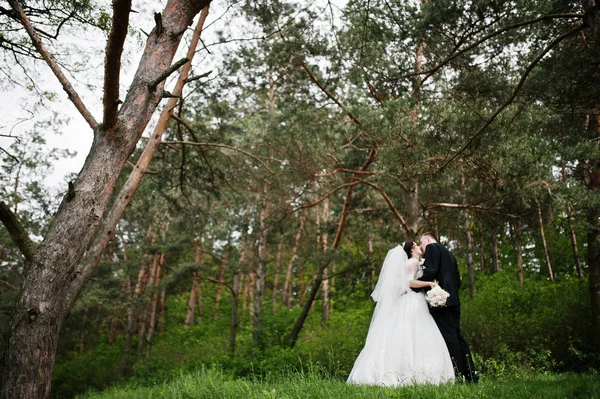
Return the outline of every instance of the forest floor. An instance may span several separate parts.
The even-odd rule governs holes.
[[[313,398],[340,398],[347,399],[360,398],[364,399],[385,398],[427,399],[436,398],[459,399],[498,399],[505,398],[515,399],[526,398],[561,399],[565,398],[600,399],[600,374],[546,374],[502,381],[483,378],[480,384],[458,384],[442,386],[419,386],[395,388],[352,386],[342,381],[323,378],[317,375],[300,373],[264,379],[233,379],[215,370],[201,370],[196,372],[179,376],[170,381],[151,386],[136,386],[131,384],[123,387],[114,387],[101,392],[91,392],[79,397],[81,399],[96,399],[113,398],[117,399],[150,398],[180,399],[203,398],[268,398],[272,399]]]

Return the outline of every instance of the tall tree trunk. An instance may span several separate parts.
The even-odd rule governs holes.
[[[518,276],[520,285],[523,286],[524,284],[524,274],[523,263],[522,240],[522,219],[520,216],[517,221],[516,229],[516,242],[517,256]]]
[[[241,272],[236,270],[234,273],[233,283],[232,302],[232,314],[230,331],[229,344],[230,352],[232,356],[235,352],[237,331],[239,324],[239,319],[238,304],[240,288],[241,279],[242,275]]]
[[[121,107],[117,110],[118,90],[118,77],[120,58],[127,31],[131,1],[114,2],[113,21],[106,50],[104,121],[100,124],[94,119],[49,53],[17,0],[8,0],[15,14],[25,27],[36,48],[53,70],[74,104],[94,131],[94,140],[81,172],[71,184],[40,245],[35,247],[22,228],[15,229],[17,218],[4,216],[11,210],[1,206],[0,219],[10,226],[9,231],[25,257],[24,280],[16,302],[7,336],[2,368],[1,397],[34,399],[49,397],[59,334],[75,300],[92,274],[93,268],[88,268],[82,260],[102,221],[120,174],[163,96],[164,75],[169,69],[183,34],[195,16],[210,1],[169,0],[162,13],[163,29],[154,29],[149,36],[137,70]],[[116,85],[117,98],[112,97]]]
[[[571,243],[573,251],[575,266],[579,278],[583,278],[583,270],[581,264],[578,248],[577,241],[572,213],[572,208],[570,204],[567,204],[566,208],[568,224],[569,232],[569,236]],[[567,178],[566,165],[564,159],[561,166],[562,170],[562,180],[563,184],[567,185]]]
[[[483,227],[480,226],[479,241],[479,257],[480,269],[482,270],[486,270],[485,256],[484,252],[485,250],[485,246],[483,232]]]
[[[142,315],[139,322],[138,341],[136,353],[136,362],[139,362],[141,360],[143,351],[144,343],[146,337],[146,333],[148,322],[148,313],[151,312],[151,304],[146,304],[143,307]],[[154,288],[155,275],[159,266],[161,260],[161,254],[157,254],[152,258],[154,259],[152,267],[150,272],[148,276],[150,288]]]
[[[328,322],[331,308],[330,306],[329,289],[329,282],[328,267],[325,267],[323,271],[322,296],[322,310],[321,321],[324,325]],[[328,246],[328,235],[327,224],[328,226],[330,212],[329,207],[329,199],[326,199],[323,203],[322,218],[325,229],[320,237],[321,245],[319,248],[319,255],[323,257]],[[320,211],[317,207],[317,213]]]
[[[464,210],[465,226],[465,230],[467,241],[467,265],[469,277],[469,282],[470,292],[471,298],[474,298],[477,294],[475,277],[474,262],[473,256],[474,248],[470,218],[470,214],[466,206]],[[461,177],[462,185],[462,201],[463,205],[467,204],[466,192],[465,186],[466,178],[463,172]]]
[[[278,244],[276,258],[275,272],[273,281],[272,300],[272,311],[275,315],[277,308],[278,285],[279,283],[279,275],[281,263],[281,257],[283,241],[283,235],[282,235]]]
[[[222,293],[222,286],[224,282],[224,277],[227,265],[230,248],[229,242],[224,249],[224,253],[220,268],[219,277],[218,279],[219,283],[216,288],[215,307],[214,319],[216,320],[219,316],[219,310]]]
[[[186,327],[194,324],[195,309],[196,299],[196,287],[198,279],[196,271],[193,274],[191,290],[190,291],[190,297],[188,303],[188,308],[185,323]]]
[[[161,335],[165,332],[164,331],[166,320],[165,307],[166,293],[166,289],[161,290],[160,301],[160,311],[159,328],[159,332]],[[166,271],[163,276],[166,277]]]
[[[499,272],[500,270],[500,266],[498,252],[498,229],[494,229],[492,233],[492,271],[495,272]]]
[[[292,251],[290,260],[287,267],[286,272],[282,293],[282,304],[287,307],[291,309],[291,279],[294,263],[296,260],[298,247],[303,233],[305,223],[308,217],[308,211],[309,210],[305,209],[302,215],[298,229],[296,233],[294,244]]]
[[[86,308],[84,312],[84,317],[80,327],[81,328],[81,332],[80,337],[78,348],[79,353],[81,354],[84,352],[85,336],[85,332],[86,324],[88,316],[89,308]]]
[[[538,203],[537,205],[538,219],[543,247],[546,263],[550,280],[554,282],[554,275],[550,259],[546,240],[545,235],[543,219],[542,214],[541,205]]]
[[[255,348],[262,348],[262,319],[265,284],[265,277],[268,260],[268,251],[267,240],[269,233],[269,229],[267,225],[267,214],[268,212],[266,198],[266,187],[263,192],[263,198],[265,198],[259,216],[258,258],[258,266],[256,272],[255,310],[253,321],[253,333],[252,335]]]
[[[152,341],[154,334],[156,324],[157,304],[158,306],[159,292],[158,287],[160,282],[162,269],[165,259],[165,254],[160,254],[159,260],[156,271],[153,284],[154,293],[153,294],[151,307],[150,314],[150,320],[148,330],[147,339],[146,354],[146,358],[150,357]]]
[[[135,325],[137,313],[139,307],[138,303],[144,290],[148,274],[147,270],[149,266],[150,255],[144,255],[142,259],[142,264],[138,273],[138,277],[134,292],[133,299],[132,297],[130,307],[128,310],[128,319],[126,335],[124,348],[121,361],[121,374],[125,375],[128,365],[128,358],[131,350],[134,332],[135,332]],[[154,234],[150,241],[152,243],[154,239]]]

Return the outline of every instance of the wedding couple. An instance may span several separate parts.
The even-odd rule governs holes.
[[[420,246],[410,240],[390,250],[385,258],[377,285],[371,295],[376,305],[364,347],[357,359],[348,378],[348,383],[390,386],[421,384],[441,384],[453,382],[456,375],[468,382],[477,382],[478,378],[475,372],[469,348],[460,331],[460,305],[458,292],[460,280],[456,259],[445,247],[438,243],[434,234],[426,233],[421,236]],[[434,279],[438,282],[440,287],[450,294],[444,307],[428,307],[423,291],[435,287]],[[421,269],[419,259],[424,255],[425,261]]]

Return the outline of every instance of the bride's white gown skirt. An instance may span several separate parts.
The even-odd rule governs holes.
[[[428,309],[424,294],[410,291],[390,303],[380,302],[376,306],[364,348],[358,357],[348,378],[347,383],[389,386],[399,386],[419,384],[441,384],[454,381],[454,371],[450,356],[442,336]]]

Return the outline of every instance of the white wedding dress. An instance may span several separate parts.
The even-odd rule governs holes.
[[[444,340],[428,309],[424,294],[412,291],[409,287],[409,281],[421,276],[422,272],[417,259],[408,259],[403,247],[399,246],[389,251],[384,262],[377,285],[371,296],[377,302],[364,347],[357,359],[347,381],[347,383],[389,386],[400,386],[418,384],[441,384],[454,381],[454,371],[450,356]]]

